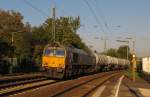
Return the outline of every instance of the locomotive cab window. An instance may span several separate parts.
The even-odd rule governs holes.
[[[45,49],[44,55],[47,56],[56,56],[61,57],[65,56],[65,50],[61,49],[54,49],[49,48]]]
[[[65,56],[65,51],[61,49],[56,49],[55,51],[55,55],[58,56],[62,57]]]
[[[49,56],[53,56],[54,54],[54,50],[52,49],[47,48],[44,53],[44,55]]]

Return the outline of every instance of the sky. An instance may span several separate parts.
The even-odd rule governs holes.
[[[80,16],[82,26],[80,28],[77,32],[85,43],[89,46],[94,50],[101,52],[104,50],[104,42],[101,38],[107,38],[107,49],[110,48],[117,48],[122,45],[124,45],[127,43],[120,43],[115,40],[128,40],[125,38],[129,37],[133,38],[129,43],[130,48],[132,49],[132,42],[134,39],[135,43],[135,49],[138,56],[150,56],[150,38],[149,34],[150,30],[150,0],[0,0],[0,9],[7,10],[14,10],[20,12],[24,17],[24,22],[28,22],[33,26],[38,26],[42,24],[47,18],[52,16],[51,13],[52,3],[55,2],[56,8],[56,15],[57,17],[64,16],[74,16],[72,17]]]

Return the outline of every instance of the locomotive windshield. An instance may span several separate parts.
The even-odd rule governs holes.
[[[58,49],[56,50],[55,51],[55,55],[58,56],[64,56],[65,55],[65,51],[64,50],[60,50]]]
[[[44,53],[44,55],[49,56],[53,56],[54,54],[54,50],[52,49],[46,49]]]
[[[59,57],[64,56],[65,56],[65,50],[61,49],[54,49],[48,48],[46,49],[45,50],[44,55],[47,56],[61,56]]]

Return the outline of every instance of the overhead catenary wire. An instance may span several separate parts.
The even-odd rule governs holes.
[[[52,19],[53,17],[52,26],[52,31],[53,41],[55,42],[56,35],[55,34],[55,2],[56,1],[52,0],[52,5],[53,3],[52,8]],[[50,18],[48,14],[47,14],[42,10],[38,8],[31,3],[27,0],[23,0],[26,4],[38,12],[44,16],[47,16],[45,17]]]
[[[44,16],[48,17],[49,19],[49,15],[45,12],[34,5],[27,0],[23,0],[26,4],[38,12]],[[55,9],[56,9],[64,13],[68,14],[72,15],[71,14],[67,12],[63,9],[56,7],[58,8],[55,7]],[[52,0],[53,5],[54,3],[53,8],[54,6],[57,6],[54,0]]]
[[[102,31],[105,32],[101,23],[97,15],[92,7],[87,0],[84,0],[86,4],[87,4],[89,8],[92,13],[92,14],[94,17],[94,18],[99,26],[100,26]],[[103,38],[104,42],[104,52],[105,52],[107,48],[106,45],[106,40],[108,40],[108,38],[106,38],[106,36]],[[107,29],[108,28],[107,25],[107,21],[106,23],[104,19],[103,18],[104,23],[104,25]],[[102,16],[100,17],[104,18]]]
[[[28,0],[23,0],[26,4],[41,14],[41,15],[46,16],[47,18],[49,18],[49,15],[42,10],[40,9],[28,1]],[[56,4],[54,0],[52,0],[52,3],[53,4],[52,7],[55,7],[56,10],[56,7],[55,7],[56,6]],[[68,12],[65,11],[63,9],[57,9],[65,13],[68,13]],[[58,7],[57,7],[58,8]],[[70,13],[69,13],[70,14]]]
[[[86,4],[91,12],[95,20],[103,32],[105,32],[103,28],[102,29],[102,25],[94,10],[87,0],[83,0]]]
[[[30,7],[32,8],[42,15],[48,18],[50,18],[50,16],[42,10],[37,7],[31,3],[31,2],[27,0],[23,0],[24,2],[25,3]],[[54,7],[56,6],[56,4],[54,0],[52,0],[52,4],[55,4],[53,5],[51,6]],[[68,13],[66,12],[62,9],[57,9],[65,13]],[[94,16],[98,19],[96,15]],[[99,22],[98,24],[100,24]],[[57,8],[58,8],[58,7],[57,6]],[[69,12],[69,14],[70,14],[70,13]],[[85,28],[84,27],[84,29],[85,29]]]
[[[32,8],[44,16],[47,16],[45,17],[49,18],[49,15],[42,10],[38,8],[31,3],[27,0],[23,0],[24,2],[25,3]]]
[[[110,32],[111,32],[110,27],[109,29],[108,23],[105,18],[105,17],[101,11],[101,9],[97,7],[99,6],[96,4],[98,4],[97,0],[94,0],[95,2],[96,7],[95,5],[96,9],[99,9],[99,11],[98,11],[101,19],[102,19],[103,22],[106,29]]]

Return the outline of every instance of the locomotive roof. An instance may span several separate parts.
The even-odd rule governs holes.
[[[54,47],[59,48],[63,48],[67,50],[71,50],[76,53],[85,54],[83,55],[87,55],[89,54],[81,49],[76,48],[72,46],[65,46],[58,43],[54,43],[56,44],[49,44],[44,48],[50,48],[48,47],[53,48]]]

